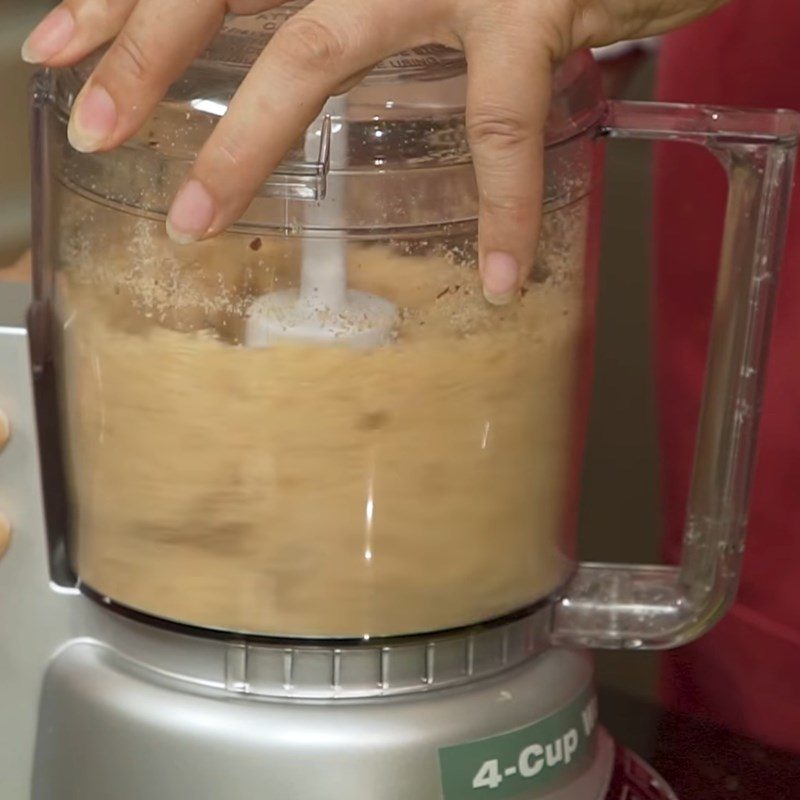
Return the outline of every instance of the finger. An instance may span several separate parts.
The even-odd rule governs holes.
[[[224,0],[211,0],[198,4],[190,0],[140,0],[110,47],[79,94],[73,106],[68,132],[70,142],[75,149],[84,152],[111,149],[135,133],[148,118],[171,84],[209,43],[222,23],[226,7]]]
[[[391,54],[431,41],[433,23],[424,7],[434,5],[423,0],[407,0],[403,3],[377,3],[370,0],[317,0],[282,26],[249,73],[225,115],[201,152],[184,187],[179,192],[168,215],[168,229],[175,242],[189,242],[218,233],[240,216],[265,178],[274,170],[293,143],[317,116],[327,99],[352,77]]]
[[[21,55],[24,61],[34,64],[45,64],[51,67],[60,67],[75,63],[114,37],[121,29],[136,4],[136,0],[64,0],[37,25],[22,45]]]
[[[106,150],[115,147],[135,133],[148,118],[171,84],[209,44],[219,29],[229,7],[251,11],[271,9],[286,0],[248,0],[230,3],[221,0],[138,0],[111,46],[100,62],[74,104],[68,134],[73,147],[82,151]]]
[[[467,111],[467,129],[476,172],[480,201],[479,224],[479,263],[486,299],[495,304],[506,304],[516,297],[534,262],[541,216],[544,132],[550,101],[552,66],[548,48],[538,44],[529,27],[521,24],[519,19],[505,19],[496,14],[482,15],[479,26],[471,26],[464,36],[469,72]]]
[[[331,91],[331,96],[337,96],[345,94],[362,82],[365,78],[373,69],[375,65],[374,64],[347,78],[344,82],[340,84]]]
[[[16,262],[10,266],[5,266],[0,267],[0,282],[8,281],[9,282],[22,282],[29,281],[31,277],[31,263],[30,252],[28,251],[21,256]]]
[[[723,6],[729,0],[694,0],[690,2],[683,0],[661,0],[657,3],[630,3],[626,4],[605,2],[585,5],[581,13],[572,15],[570,30],[571,45],[575,49],[608,45],[615,42],[657,36],[678,28],[709,14]]]

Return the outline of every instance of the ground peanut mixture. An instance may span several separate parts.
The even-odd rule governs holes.
[[[285,345],[253,350],[240,342],[248,305],[261,293],[287,285],[297,273],[298,249],[284,240],[236,235],[184,249],[154,244],[158,224],[143,219],[109,235],[108,252],[83,249],[76,234],[63,254],[56,295],[63,327],[62,376],[73,521],[72,559],[83,582],[129,607],[195,625],[277,635],[326,636],[394,635],[460,626],[511,612],[554,591],[570,571],[565,516],[573,493],[574,419],[583,329],[583,205],[549,215],[538,273],[519,303],[504,309],[490,307],[481,296],[477,272],[467,259],[387,247],[352,247],[349,260],[350,286],[390,298],[402,311],[393,343],[369,352],[337,347]]]

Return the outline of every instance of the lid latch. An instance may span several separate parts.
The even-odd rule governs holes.
[[[327,179],[330,168],[332,122],[330,114],[323,118],[320,130],[320,145],[316,161],[283,161],[264,184],[261,192],[262,196],[297,200],[320,201],[325,198],[327,190]]]

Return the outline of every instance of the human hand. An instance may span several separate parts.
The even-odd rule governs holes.
[[[0,267],[0,282],[29,282],[31,278],[31,256],[30,251],[25,251],[13,265]]]
[[[514,298],[534,260],[541,211],[543,136],[550,96],[552,67],[574,50],[663,33],[721,6],[726,0],[314,0],[280,28],[259,58],[198,157],[168,214],[167,227],[175,242],[185,243],[213,236],[232,224],[244,211],[257,190],[332,94],[340,92],[375,64],[396,53],[435,43],[465,51],[469,65],[467,125],[480,193],[479,265],[487,299],[498,304]],[[65,0],[36,27],[23,47],[24,60],[56,67],[73,64],[107,41],[113,42],[76,100],[69,125],[69,141],[80,151],[106,151],[122,143],[144,124],[171,83],[212,40],[227,13],[252,14],[285,4],[286,0]]]

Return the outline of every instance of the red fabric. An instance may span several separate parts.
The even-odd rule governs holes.
[[[770,360],[743,580],[734,612],[701,641],[666,656],[662,688],[667,702],[677,710],[705,717],[768,743],[800,752],[800,196],[796,191]],[[723,172],[705,151],[674,145],[663,145],[656,154],[656,313],[658,394],[669,557],[677,558],[683,524],[726,188]],[[737,0],[710,18],[666,37],[660,60],[659,100],[742,106],[800,108],[800,3],[796,0]]]

